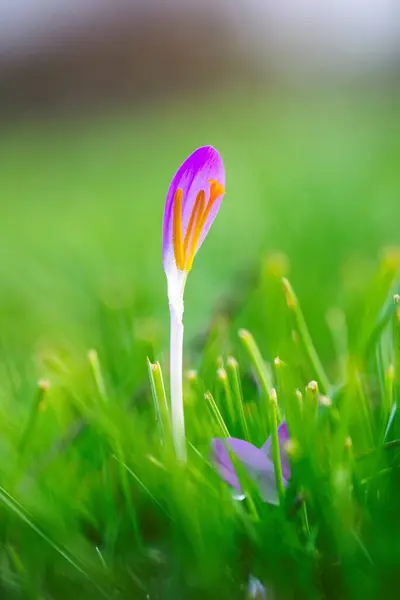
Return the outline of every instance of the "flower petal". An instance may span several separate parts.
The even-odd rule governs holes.
[[[257,485],[259,489],[261,497],[267,502],[273,504],[278,504],[278,497],[273,463],[264,451],[245,441],[235,438],[228,438],[223,440],[219,439],[213,440],[212,446],[213,454],[213,460],[219,473],[224,480],[238,491],[241,491],[240,483],[229,453],[229,449],[244,466],[250,476]],[[287,485],[287,481],[284,478],[284,484]]]
[[[261,450],[252,444],[243,440],[235,438],[227,438],[224,442],[228,445],[234,454],[248,469],[259,470],[263,470],[267,468],[268,461],[266,459],[266,454]]]
[[[219,439],[214,439],[212,442],[212,458],[219,473],[223,480],[240,492],[241,488],[240,483],[235,471],[233,463],[230,457],[229,452],[225,443],[225,440]]]
[[[266,588],[262,584],[259,579],[250,574],[249,580],[248,587],[248,596],[249,600],[266,600],[267,598]]]
[[[205,193],[206,205],[210,195],[211,181],[215,181],[225,187],[225,173],[222,159],[218,152],[211,146],[204,146],[193,152],[180,167],[172,180],[167,194],[164,214],[163,229],[163,264],[166,271],[175,263],[173,244],[173,207],[175,194],[178,189],[182,189],[183,194],[182,207],[182,230],[184,239],[196,200],[198,194],[202,189]],[[213,204],[206,219],[198,241],[196,251],[199,249],[219,209],[223,197],[221,193]]]
[[[278,434],[280,449],[280,453],[282,469],[282,473],[284,480],[289,480],[291,471],[290,470],[290,465],[285,453],[284,448],[284,444],[290,439],[289,432],[285,421],[279,425],[278,430]],[[266,454],[268,458],[272,460],[271,438],[270,436],[261,448],[262,451]]]
[[[267,458],[269,467],[268,470],[262,471],[258,471],[250,472],[250,474],[257,485],[261,496],[264,501],[270,504],[277,505],[279,504],[279,498],[277,490],[276,481],[273,463]],[[283,477],[283,483],[286,488],[287,482]]]

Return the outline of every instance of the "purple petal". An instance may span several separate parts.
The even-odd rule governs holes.
[[[241,488],[239,480],[237,476],[225,442],[225,440],[217,439],[212,440],[212,451],[213,455],[212,457],[217,469],[223,480],[240,492]]]
[[[261,496],[265,501],[276,505],[278,501],[273,463],[264,451],[245,441],[235,438],[228,438],[223,440],[219,439],[213,440],[212,446],[214,462],[219,473],[226,482],[238,491],[241,491],[240,483],[233,464],[229,454],[229,449],[243,465],[246,469],[249,475],[257,485],[260,491]],[[284,481],[285,485],[288,483]]]
[[[280,449],[280,454],[282,469],[282,475],[285,480],[289,480],[291,471],[290,472],[290,467],[284,448],[284,444],[290,439],[289,433],[286,422],[284,420],[278,428],[278,434]],[[271,438],[270,436],[261,448],[262,451],[272,460]]]
[[[172,237],[172,220],[174,196],[177,189],[181,188],[183,192],[182,211],[182,226],[184,238],[198,192],[204,190],[207,204],[210,191],[210,180],[216,181],[225,188],[225,172],[222,159],[218,152],[211,146],[200,147],[190,155],[179,168],[171,182],[166,199],[163,224],[163,262],[165,267],[174,259]],[[223,196],[222,194],[214,203],[203,228],[197,249],[199,249],[219,209]]]
[[[248,596],[249,600],[266,600],[267,596],[266,588],[261,584],[260,580],[256,578],[251,574],[249,578],[248,591]]]
[[[252,444],[243,440],[236,438],[228,438],[223,442],[228,445],[236,457],[248,468],[259,470],[265,469],[267,464],[265,453]]]
[[[255,471],[250,473],[258,488],[261,496],[264,501],[270,504],[279,505],[279,499],[277,490],[276,481],[273,462],[268,459],[268,469],[264,471]],[[288,482],[283,478],[283,483],[286,488]]]

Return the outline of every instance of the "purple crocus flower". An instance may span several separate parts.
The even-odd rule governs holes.
[[[183,297],[187,274],[191,270],[194,258],[205,238],[220,207],[225,191],[225,172],[223,162],[218,152],[212,146],[204,146],[193,152],[178,169],[169,187],[166,199],[163,224],[163,266],[167,278],[169,303],[171,319],[170,354],[170,377],[172,429],[177,457],[184,462],[186,455],[182,386],[183,322]]]
[[[193,152],[180,167],[173,178],[168,191],[165,206],[163,226],[163,265],[168,278],[173,271],[189,272],[192,266],[194,257],[204,240],[211,226],[220,207],[225,191],[225,172],[223,162],[219,153],[212,146],[204,146]]]
[[[249,475],[257,485],[263,499],[270,504],[278,504],[278,498],[271,446],[271,439],[270,437],[260,449],[248,442],[235,438],[228,438],[224,439],[214,439],[212,443],[212,459],[221,477],[235,490],[235,494],[243,494],[239,479],[230,455],[231,452],[246,469]],[[290,466],[283,447],[289,438],[286,422],[282,422],[278,429],[283,482],[286,487],[290,478]]]

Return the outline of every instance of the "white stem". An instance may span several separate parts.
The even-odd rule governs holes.
[[[172,430],[177,458],[182,461],[186,461],[186,451],[185,432],[182,383],[183,357],[183,323],[176,311],[171,305],[170,312],[170,381],[171,403]]]
[[[183,330],[183,292],[186,278],[186,274],[182,274],[175,283],[169,286],[170,328],[170,383],[172,431],[176,454],[179,461],[186,462],[186,447],[184,418],[183,395]]]

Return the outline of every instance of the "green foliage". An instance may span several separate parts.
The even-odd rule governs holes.
[[[242,599],[251,573],[283,599],[357,599],[396,598],[399,587],[400,537],[397,496],[399,485],[399,426],[395,409],[400,389],[400,311],[395,298],[399,264],[397,209],[399,139],[395,111],[378,100],[298,99],[294,103],[237,98],[210,102],[191,111],[96,123],[30,126],[4,135],[0,143],[0,168],[2,187],[0,329],[0,596],[12,600],[87,600],[93,598]],[[213,143],[225,157],[228,197],[189,277],[185,307],[185,408],[189,460],[185,467],[176,463],[171,441],[163,377],[167,385],[167,304],[160,255],[163,200],[170,177],[186,154],[203,143]],[[280,507],[264,504],[249,481],[245,501],[237,502],[209,463],[210,440],[225,433],[262,445],[276,417],[270,401],[276,391],[279,417],[286,416],[292,438],[288,450],[292,463],[292,478]]]

